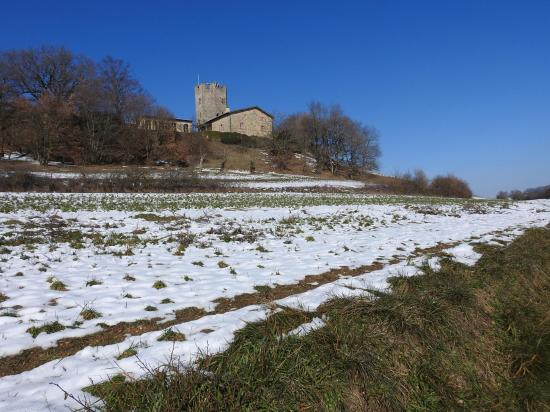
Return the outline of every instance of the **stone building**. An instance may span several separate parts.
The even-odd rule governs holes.
[[[188,133],[192,131],[192,120],[181,119],[177,118],[164,118],[149,116],[144,116],[139,119],[138,123],[138,127],[143,129],[152,130],[166,130],[173,131],[181,133]]]
[[[202,83],[195,86],[196,125],[199,130],[210,130],[220,132],[228,132],[239,133],[251,136],[270,137],[272,133],[273,116],[256,106],[232,111],[227,106],[227,91],[226,87],[218,83]]]
[[[243,134],[251,136],[269,137],[272,133],[272,129],[273,117],[268,113],[257,107],[251,107],[228,112],[205,122],[200,126],[201,130],[209,130],[221,132],[231,132]]]

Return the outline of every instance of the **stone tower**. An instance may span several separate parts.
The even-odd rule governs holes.
[[[227,93],[226,86],[216,83],[201,83],[195,86],[195,96],[196,118],[197,127],[208,121],[229,111],[227,104]]]

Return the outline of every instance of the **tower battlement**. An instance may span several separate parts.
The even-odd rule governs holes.
[[[217,83],[200,83],[195,86],[195,98],[196,118],[196,122],[198,126],[206,122],[227,112],[228,111],[227,102],[227,90],[226,86],[216,82]]]

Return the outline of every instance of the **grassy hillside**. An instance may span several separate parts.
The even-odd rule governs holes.
[[[196,368],[183,372],[175,368],[167,372],[150,371],[149,379],[129,383],[119,376],[107,383],[89,388],[90,392],[104,399],[107,410],[349,410],[353,411],[436,410],[549,410],[550,403],[550,227],[539,229],[531,229],[508,246],[480,246],[483,256],[473,268],[444,259],[438,273],[426,267],[424,276],[393,278],[391,293],[372,292],[377,298],[335,299],[312,314],[285,310],[262,322],[250,325],[238,333],[234,342],[224,354],[204,358]],[[326,325],[302,337],[282,335],[315,317],[323,317]]]

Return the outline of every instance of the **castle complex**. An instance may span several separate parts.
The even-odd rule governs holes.
[[[256,106],[231,111],[227,105],[227,90],[226,86],[216,83],[201,83],[195,86],[195,95],[196,127],[200,130],[239,133],[252,136],[270,137],[272,133],[273,116]]]
[[[195,128],[202,131],[230,132],[262,137],[271,137],[273,125],[273,116],[256,106],[231,111],[227,105],[227,87],[218,83],[200,83],[195,86]],[[138,121],[138,127],[150,130],[172,130],[176,132],[185,133],[192,131],[192,120],[173,118],[163,118],[148,116],[143,116]]]

